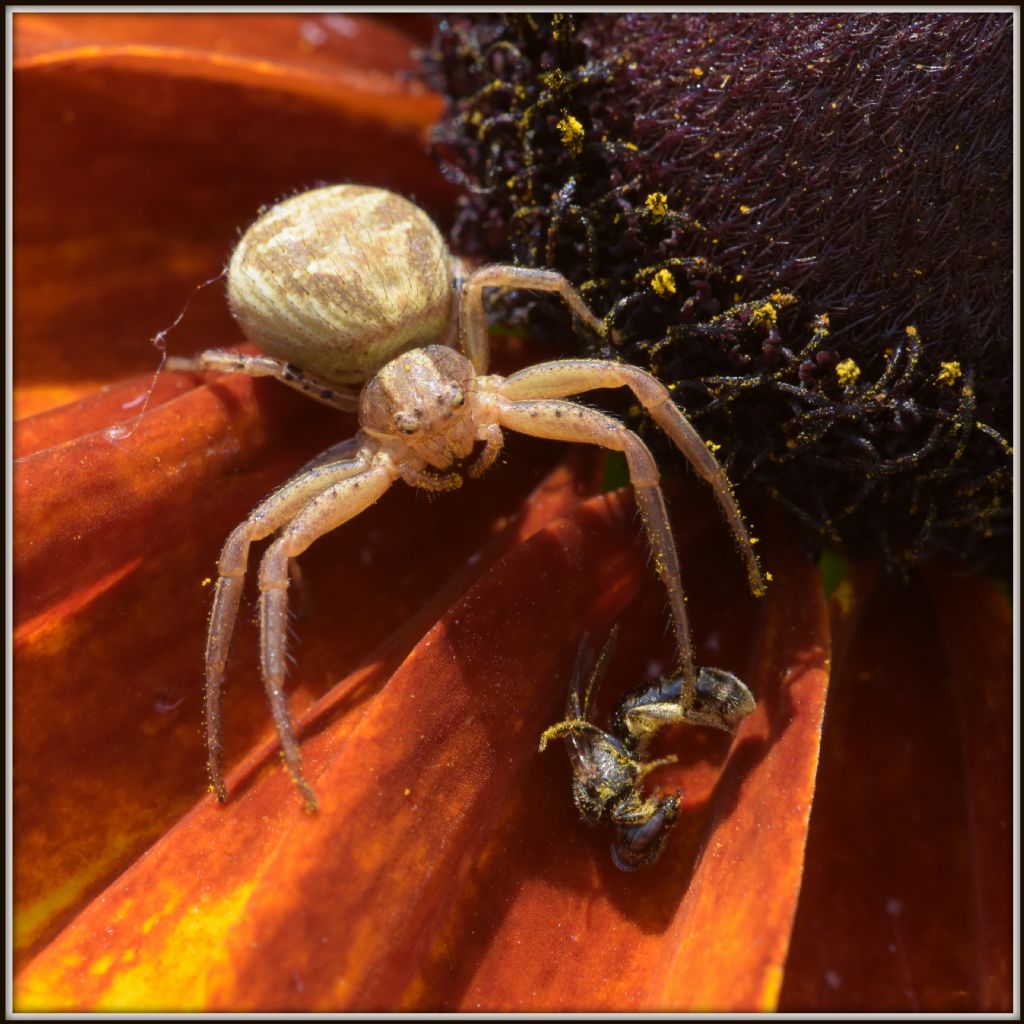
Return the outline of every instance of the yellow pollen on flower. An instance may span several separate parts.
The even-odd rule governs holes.
[[[201,587],[207,587],[213,582],[211,577],[205,577],[201,582]]]
[[[940,362],[940,371],[936,378],[936,382],[947,386],[953,386],[962,375],[962,369],[960,363],[955,361]]]
[[[845,386],[852,385],[859,377],[861,372],[859,367],[851,357],[837,364],[836,369],[837,378],[841,384]]]
[[[653,192],[645,198],[645,205],[652,219],[656,224],[664,217],[668,210],[667,195],[661,192]]]
[[[671,272],[666,268],[660,271],[652,278],[650,283],[655,292],[662,296],[676,293],[676,287],[674,278]]]
[[[572,115],[567,115],[557,122],[556,127],[562,132],[561,141],[573,155],[578,155],[582,150],[582,145],[585,132],[582,124]]]
[[[914,338],[918,337],[919,333],[916,327],[910,325],[905,328],[905,332],[909,337]]]
[[[719,451],[722,446],[709,439],[705,440],[705,444],[710,451],[715,452]]]
[[[765,576],[766,582],[773,582],[774,578],[773,574],[769,571],[765,571]]]
[[[767,301],[754,308],[751,317],[751,322],[755,327],[762,328],[771,328],[777,323],[777,308],[770,302]]]
[[[565,77],[560,69],[556,69],[551,72],[541,76],[544,84],[548,89],[559,89],[565,85]]]
[[[702,68],[698,67],[694,67],[690,69],[690,73],[695,77],[699,78],[703,76],[704,72]]]
[[[751,212],[751,208],[745,204],[741,204],[739,207],[740,213],[747,214]]]

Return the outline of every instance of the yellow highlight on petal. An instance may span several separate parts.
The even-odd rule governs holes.
[[[774,964],[769,966],[765,973],[759,1011],[767,1013],[772,1013],[777,1011],[784,974],[782,967]]]
[[[100,975],[108,972],[114,961],[114,957],[108,954],[101,957],[91,964],[88,969],[89,973],[93,975]]]
[[[122,834],[112,839],[105,850],[80,872],[66,878],[62,884],[57,886],[34,902],[21,909],[14,915],[13,930],[15,948],[21,949],[32,943],[40,932],[63,910],[77,901],[83,892],[116,863],[126,849],[130,848],[139,838],[138,834]]]
[[[209,992],[222,981],[226,961],[218,953],[225,948],[225,938],[243,917],[257,882],[249,879],[220,899],[200,899],[199,903],[182,904],[180,892],[173,891],[155,916],[162,926],[154,929],[148,920],[141,930],[127,922],[110,927],[107,950],[77,972],[66,956],[55,966],[27,971],[22,975],[15,996],[15,1008],[20,1012],[52,1012],[81,1009],[86,988],[90,1011],[138,1013],[141,1009],[154,1012],[202,1011],[209,1003]]]
[[[153,948],[143,948],[133,964],[114,972],[109,988],[100,997],[94,1009],[111,1012],[136,1010],[140,1007],[171,1010],[201,1010],[207,1003],[206,993],[212,968],[218,961],[209,951],[223,947],[225,937],[242,915],[256,885],[256,881],[247,881],[222,900],[192,906],[179,912],[179,916],[167,934],[151,940]]]

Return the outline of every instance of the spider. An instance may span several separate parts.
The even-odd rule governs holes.
[[[665,677],[623,696],[612,715],[613,733],[604,732],[592,720],[597,689],[606,673],[617,639],[618,627],[613,628],[591,673],[581,702],[580,685],[589,657],[586,635],[581,641],[567,699],[566,719],[546,729],[540,739],[541,752],[552,738],[566,739],[573,776],[572,789],[575,804],[585,822],[597,824],[606,817],[615,827],[616,834],[610,850],[614,864],[623,871],[631,871],[656,861],[679,814],[679,792],[667,797],[644,797],[640,783],[656,768],[676,761],[674,755],[646,762],[642,757],[643,749],[658,730],[669,724],[682,722],[716,727],[732,733],[755,706],[751,693],[739,679],[722,669],[701,669],[695,688],[695,702],[689,707],[680,704],[683,681],[681,675]]]
[[[168,370],[217,371],[273,377],[336,409],[358,411],[359,433],[318,456],[256,507],[229,536],[221,551],[205,654],[206,738],[211,789],[222,802],[228,797],[222,770],[221,689],[252,543],[274,535],[258,570],[261,672],[286,764],[310,811],[317,801],[303,774],[301,756],[284,694],[290,563],[320,537],[366,510],[398,480],[434,492],[460,487],[463,473],[477,478],[496,462],[506,429],[555,440],[592,443],[624,453],[658,573],[666,586],[680,661],[682,706],[693,705],[697,684],[678,562],[654,458],[639,437],[611,416],[563,399],[595,388],[628,387],[713,490],[745,559],[752,590],[763,592],[761,570],[724,472],[658,380],[632,365],[598,359],[570,359],[536,364],[507,377],[487,373],[488,344],[484,288],[531,289],[556,293],[579,320],[598,333],[603,328],[567,280],[554,271],[499,265],[466,272],[426,213],[405,198],[380,188],[337,184],[293,196],[264,212],[240,239],[227,268],[227,291],[232,312],[246,335],[267,355],[246,355],[217,350],[168,359]]]

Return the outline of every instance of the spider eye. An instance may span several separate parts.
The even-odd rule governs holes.
[[[402,433],[406,435],[413,435],[419,430],[419,423],[418,419],[407,415],[398,414],[394,419],[395,427]]]
[[[450,403],[453,408],[461,407],[465,402],[465,395],[462,389],[456,385],[452,387]]]

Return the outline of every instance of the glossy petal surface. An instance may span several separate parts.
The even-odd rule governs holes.
[[[264,750],[225,809],[206,798],[78,916],[21,974],[21,1005],[56,1008],[384,1009],[656,1006],[770,1007],[777,993],[799,881],[825,685],[826,620],[815,573],[796,570],[765,604],[739,612],[727,596],[742,580],[739,570],[721,572],[724,584],[696,587],[718,662],[744,669],[763,701],[730,751],[729,739],[693,731],[675,737],[687,759],[666,782],[685,789],[686,817],[664,859],[650,872],[626,876],[612,868],[605,843],[574,821],[563,758],[535,753],[540,731],[558,716],[579,635],[624,616],[630,642],[618,671],[635,680],[666,654],[661,589],[650,579],[631,501],[615,495],[594,500],[518,545],[447,611],[365,708],[354,699],[366,682],[360,671],[336,687],[304,751],[322,806],[316,817],[303,814],[291,783]],[[733,556],[718,524],[705,521],[685,546],[696,578],[712,579],[712,567]],[[723,962],[744,962],[744,987],[722,987]]]
[[[1007,602],[989,582],[936,569],[907,589],[879,580],[871,572],[858,572],[835,603],[834,660],[820,776],[808,846],[808,864],[782,999],[785,1009],[841,1012],[885,1009],[901,1012],[1007,1010],[1012,1007],[1012,742],[1011,619]]]

